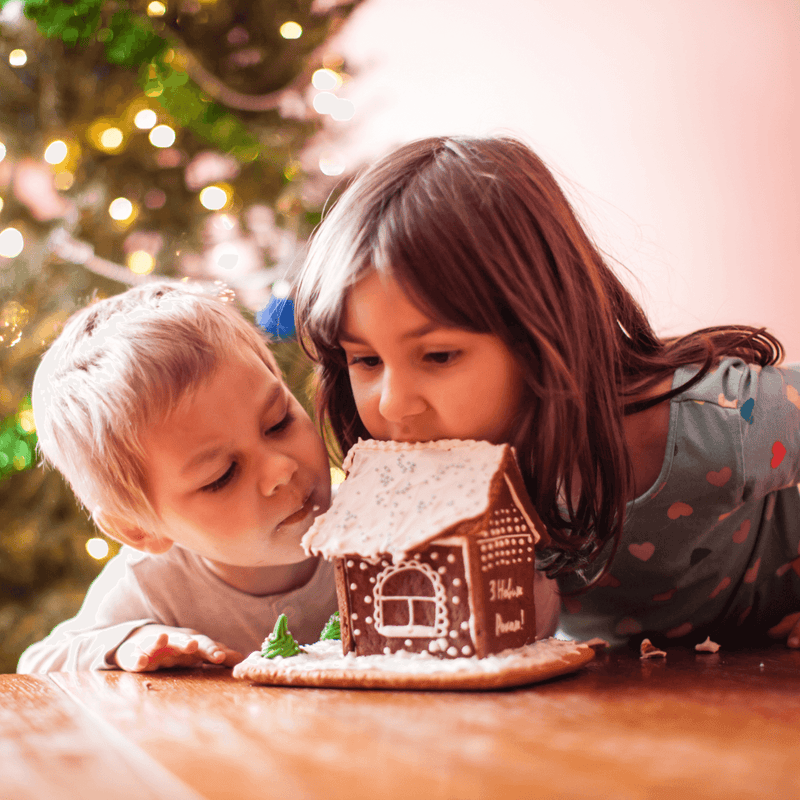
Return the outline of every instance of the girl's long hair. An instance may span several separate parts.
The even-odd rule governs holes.
[[[443,324],[498,336],[516,357],[523,370],[527,393],[520,409],[513,409],[513,445],[531,498],[555,543],[541,561],[550,576],[582,571],[611,540],[609,565],[621,533],[626,503],[633,491],[633,471],[624,436],[623,418],[672,397],[701,379],[723,355],[734,355],[762,365],[777,363],[782,357],[781,343],[765,330],[742,326],[719,326],[668,339],[658,338],[638,303],[610,269],[588,236],[551,172],[525,144],[513,138],[434,137],[409,143],[378,162],[354,181],[328,213],[312,239],[296,292],[296,310],[301,343],[318,364],[318,414],[331,443],[346,451],[361,437],[370,438],[356,410],[339,336],[342,312],[349,288],[372,270],[392,275],[424,313]],[[644,395],[680,365],[697,364],[701,369],[684,385],[642,401]],[[575,479],[581,487],[573,501]]]

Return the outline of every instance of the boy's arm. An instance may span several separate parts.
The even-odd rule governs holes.
[[[45,639],[28,647],[22,655],[17,666],[17,673],[106,669],[118,668],[113,659],[114,652],[133,632],[150,623],[158,622],[129,573],[126,555],[123,551],[108,562],[90,587],[77,615],[57,625]]]
[[[111,669],[119,668],[135,671],[202,662],[227,663],[237,655],[222,645],[217,645],[194,631],[164,625],[161,616],[154,607],[140,581],[141,567],[148,566],[148,580],[159,580],[161,570],[169,567],[165,561],[151,562],[152,557],[124,549],[109,561],[90,587],[79,612],[75,617],[61,623],[43,640],[30,646],[21,656],[17,668],[18,673]],[[221,649],[225,653],[221,660],[214,654]],[[164,573],[163,579],[177,576]]]
[[[174,666],[192,666],[207,662],[214,664],[233,665],[243,658],[240,654],[194,630],[165,624],[164,611],[151,601],[152,584],[175,586],[185,585],[185,575],[178,566],[162,556],[154,557],[124,549],[105,566],[90,588],[77,616],[60,624],[42,641],[30,646],[20,658],[17,669],[19,673],[108,669],[120,668],[129,671],[147,671]]]

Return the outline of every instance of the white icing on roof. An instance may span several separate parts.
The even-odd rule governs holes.
[[[455,524],[478,516],[488,510],[492,480],[510,447],[482,441],[460,440],[442,440],[425,443],[405,443],[362,440],[352,447],[343,465],[349,476],[340,486],[329,511],[317,518],[301,542],[307,552],[330,558],[354,553],[370,559],[386,552],[391,555],[395,563],[403,559],[410,550],[437,537],[441,532]]]

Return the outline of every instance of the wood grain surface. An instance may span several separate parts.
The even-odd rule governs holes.
[[[602,653],[578,672],[528,687],[492,692],[405,692],[271,687],[233,680],[229,670],[214,668],[136,675],[119,672],[56,673],[46,677],[8,676],[2,688],[3,722],[23,711],[16,724],[16,744],[3,732],[3,771],[10,751],[30,770],[42,770],[43,787],[54,786],[67,764],[71,780],[87,785],[84,774],[108,781],[115,772],[115,789],[104,797],[183,797],[167,792],[153,794],[154,773],[146,773],[147,760],[174,778],[176,785],[205,798],[280,798],[482,800],[493,798],[716,799],[800,797],[800,654],[779,646],[758,652],[705,654],[674,648],[665,659],[640,660],[637,653]],[[34,791],[19,798],[79,796]],[[65,733],[79,737],[83,746],[65,747]],[[104,739],[111,729],[117,740]]]
[[[92,717],[59,689],[47,676],[0,675],[0,796],[4,800],[90,800],[94,798],[129,800],[144,800],[168,797],[178,800],[200,800],[198,795],[124,739],[98,719]]]

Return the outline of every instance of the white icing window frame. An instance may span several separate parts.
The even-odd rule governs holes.
[[[374,625],[377,632],[386,638],[438,638],[446,635],[449,628],[449,619],[445,589],[440,577],[430,566],[416,560],[389,565],[377,577],[373,590]],[[423,573],[433,586],[435,596],[403,595],[388,595],[386,599],[399,600],[407,599],[409,610],[409,625],[385,625],[383,619],[383,587],[387,579],[400,571],[415,570]],[[413,624],[413,602],[435,602],[435,624],[431,626]]]

